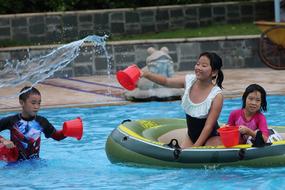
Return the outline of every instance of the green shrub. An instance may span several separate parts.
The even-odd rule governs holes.
[[[45,12],[64,11],[87,10],[94,9],[92,10],[101,9],[126,8],[133,8],[151,6],[174,5],[189,4],[200,3],[223,2],[232,2],[237,0],[152,0],[147,1],[133,0],[123,0],[119,1],[115,0],[0,0],[0,14],[7,14],[24,13]],[[239,0],[237,1],[247,1],[245,0]]]

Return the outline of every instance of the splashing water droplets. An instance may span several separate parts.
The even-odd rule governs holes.
[[[38,56],[32,57],[29,48],[27,51],[27,57],[24,58],[26,59],[13,61],[6,60],[4,67],[0,72],[0,88],[7,87],[13,87],[18,86],[27,82],[33,84],[30,86],[34,86],[39,83],[50,77],[57,71],[65,67],[75,59],[80,53],[81,46],[85,43],[91,43],[96,50],[103,51],[107,59],[108,65],[108,76],[110,73],[109,69],[110,67],[109,56],[106,50],[106,40],[108,37],[107,35],[103,36],[91,35],[80,40],[69,43],[52,50],[45,55]],[[85,53],[89,49],[85,48]],[[15,95],[18,96],[19,94]]]

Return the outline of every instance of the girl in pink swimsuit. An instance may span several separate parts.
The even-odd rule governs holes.
[[[260,144],[264,144],[267,142],[269,134],[268,128],[265,116],[261,112],[267,111],[267,107],[266,94],[265,90],[259,85],[255,84],[250,84],[246,89],[242,97],[243,104],[241,109],[235,110],[231,112],[229,117],[228,124],[234,126],[239,126],[239,130],[242,138],[241,137],[240,143],[245,144],[247,140],[251,135],[253,144],[257,143]]]

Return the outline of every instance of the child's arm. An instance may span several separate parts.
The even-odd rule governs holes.
[[[64,136],[63,131],[64,130],[56,130],[51,136],[53,139],[58,141],[62,140],[66,138],[66,136]]]
[[[258,119],[258,127],[261,132],[262,132],[262,136],[264,140],[264,142],[267,142],[269,136],[269,132],[267,123],[266,118],[263,114],[260,113],[258,116],[259,116]]]
[[[36,118],[40,123],[43,128],[43,131],[46,137],[47,138],[51,137],[52,138],[55,140],[59,141],[65,138],[66,138],[63,134],[62,130],[56,130],[56,128],[45,118],[41,116],[37,116],[37,118]]]
[[[11,116],[5,117],[0,120],[0,131],[1,131],[9,129],[17,118],[16,115]],[[6,139],[0,135],[0,144],[3,144],[6,148],[11,149],[9,148],[14,148],[15,146],[13,142],[9,140]]]
[[[240,133],[245,135],[252,136],[254,138],[256,138],[258,130],[253,131],[253,130],[243,125],[240,125],[239,128]],[[268,136],[267,136],[260,130],[262,134],[263,141],[266,142],[267,142],[268,138]]]
[[[252,136],[254,139],[256,136],[256,131],[254,131],[246,126],[242,125],[239,126],[239,131],[240,133],[245,135]]]
[[[237,116],[237,110],[233,111],[231,111],[230,116],[229,116],[227,124],[230,126],[235,126],[235,122],[237,117],[236,114]]]

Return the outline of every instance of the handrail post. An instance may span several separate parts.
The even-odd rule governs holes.
[[[280,0],[274,0],[274,6],[275,18],[275,22],[280,22]]]

